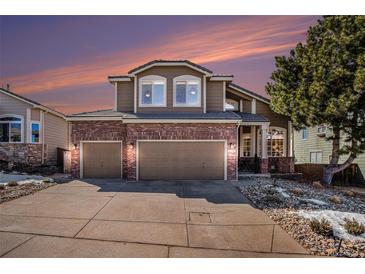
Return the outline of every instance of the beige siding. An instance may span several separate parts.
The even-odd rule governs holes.
[[[276,113],[272,111],[269,104],[256,100],[256,113],[264,116],[270,120],[270,126],[277,127],[279,127],[287,129],[288,127],[288,118],[282,115]]]
[[[252,109],[251,111],[252,105],[251,101],[247,100],[243,100],[243,112],[247,113],[251,113]]]
[[[47,145],[48,150],[47,153],[47,164],[56,164],[57,158],[57,147],[61,148],[68,149],[68,126],[67,122],[63,119],[59,117],[49,113],[45,113],[44,118],[44,132],[45,142]]]
[[[26,126],[27,118],[27,108],[32,108],[32,105],[24,102],[20,100],[7,95],[0,92],[0,115],[11,114],[19,115],[23,117],[23,130],[24,134],[23,139],[25,143],[28,130],[28,127]]]
[[[38,109],[32,109],[31,112],[31,120],[36,121],[40,121],[40,110]]]
[[[332,152],[332,145],[330,141],[326,141],[325,138],[322,138],[317,135],[318,127],[312,127],[308,129],[308,138],[305,140],[302,139],[302,130],[294,132],[294,150],[296,161],[296,163],[310,163],[310,152],[322,152],[322,164],[328,164],[329,162],[330,156]],[[357,159],[353,162],[358,164],[361,170],[363,175],[365,175],[365,152],[364,154],[359,155]],[[347,155],[340,156],[340,164],[347,159]],[[332,134],[327,128],[327,135]],[[341,147],[344,143],[342,140]]]
[[[208,81],[207,84],[207,88],[206,92],[207,96],[206,103],[206,108],[207,112],[216,112],[223,111],[223,82],[219,81]]]
[[[203,74],[187,67],[173,66],[169,67],[161,66],[155,66],[138,74],[137,80],[142,77],[149,75],[156,75],[161,76],[166,78],[167,82],[166,92],[167,96],[167,107],[145,107],[139,108],[139,84],[137,84],[137,112],[203,112],[203,108],[204,96],[203,92],[204,88],[204,84]],[[198,77],[201,79],[201,107],[173,107],[173,78],[183,75],[190,75]]]
[[[135,82],[132,81],[128,82],[118,82],[117,85],[117,110],[123,112],[133,112],[134,110],[134,83]]]

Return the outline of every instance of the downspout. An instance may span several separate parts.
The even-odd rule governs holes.
[[[41,159],[42,166],[43,165],[44,165],[45,160],[44,158],[45,148],[44,131],[44,112],[42,109],[40,112],[41,127],[42,141]]]

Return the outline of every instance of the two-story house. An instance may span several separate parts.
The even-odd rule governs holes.
[[[72,151],[72,174],[77,177],[121,177],[131,180],[183,180],[196,179],[237,180],[239,169],[250,170],[255,164],[263,174],[270,171],[283,172],[291,172],[295,169],[292,154],[292,129],[288,119],[271,111],[268,99],[232,83],[233,75],[219,75],[206,68],[186,60],[156,60],[133,69],[127,75],[109,76],[109,81],[114,87],[115,104],[113,109],[75,114],[66,118],[71,124],[70,136]]]

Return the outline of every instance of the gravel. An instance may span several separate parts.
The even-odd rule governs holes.
[[[266,178],[247,178],[237,182],[237,186],[243,194],[250,199],[255,206],[261,209],[307,249],[313,255],[365,258],[365,240],[361,237],[353,237],[342,229],[342,217],[347,216],[355,216],[362,222],[365,217],[365,203],[362,197],[350,197],[343,192],[333,188],[315,188],[310,184],[286,180]],[[322,236],[312,231],[309,224],[312,217],[319,219],[325,216],[334,226],[334,231],[339,232],[332,236]],[[336,196],[336,200],[332,198]]]
[[[43,180],[47,180],[51,182],[54,180],[50,178],[38,175],[30,175],[30,174],[14,172],[10,173],[6,173],[2,171],[0,173],[0,184],[6,184],[11,181],[15,181],[19,183],[17,184],[35,183],[39,183],[43,181]]]
[[[15,186],[5,186],[5,188],[4,189],[0,189],[0,203],[1,203],[15,199],[20,197],[25,196],[49,187],[55,185],[55,183],[48,183],[43,182],[39,183],[27,183]]]

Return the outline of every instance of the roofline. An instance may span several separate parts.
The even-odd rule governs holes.
[[[119,82],[128,82],[132,81],[129,75],[122,75],[118,76],[108,76],[108,79],[110,83]]]
[[[270,99],[264,97],[246,89],[233,83],[231,83],[227,86],[244,94],[252,97],[267,104],[270,104]]]
[[[242,119],[190,119],[192,118],[186,119],[179,119],[175,118],[173,119],[153,118],[149,119],[141,118],[126,118],[118,116],[111,116],[107,117],[103,116],[86,116],[82,117],[74,116],[67,116],[65,120],[70,121],[121,121],[124,123],[238,123],[242,121]]]
[[[22,96],[16,94],[5,89],[1,88],[0,87],[0,92],[19,100],[29,104],[33,106],[31,107],[36,107],[60,117],[63,117],[61,118],[66,119],[66,117],[64,114],[57,111],[51,109],[39,103],[28,99]]]
[[[233,81],[233,75],[221,76],[216,76],[214,75],[210,77],[209,81]]]
[[[129,76],[132,77],[139,73],[148,69],[155,66],[185,66],[189,67],[194,70],[198,71],[206,75],[207,76],[212,76],[213,72],[199,65],[193,63],[187,60],[183,60],[179,61],[177,60],[173,61],[163,60],[154,60],[134,69],[130,70],[128,73]]]

